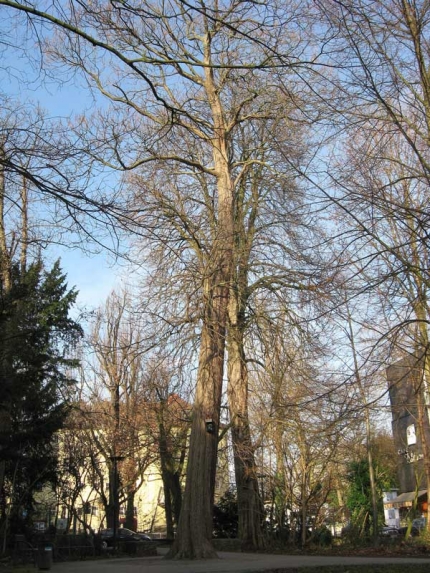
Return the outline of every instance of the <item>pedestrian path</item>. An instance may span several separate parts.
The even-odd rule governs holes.
[[[201,561],[183,560],[165,560],[162,555],[155,557],[131,558],[115,558],[92,561],[87,561],[60,563],[53,563],[52,573],[135,573],[139,572],[146,573],[261,573],[275,569],[318,566],[323,565],[364,565],[396,563],[427,563],[430,571],[430,558],[345,557],[333,556],[279,555],[245,553],[219,552],[219,559]]]

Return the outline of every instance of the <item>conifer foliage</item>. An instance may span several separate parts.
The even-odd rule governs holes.
[[[73,382],[70,373],[78,361],[67,357],[69,351],[82,335],[81,327],[69,317],[69,312],[76,299],[77,290],[69,290],[58,261],[49,271],[38,261],[25,270],[12,265],[10,289],[0,284],[0,452],[3,472],[1,498],[2,522],[8,512],[12,524],[22,523],[33,503],[33,493],[44,483],[54,480],[56,451],[53,436],[62,425],[66,414],[69,390]]]

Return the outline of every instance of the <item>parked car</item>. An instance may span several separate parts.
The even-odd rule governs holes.
[[[400,535],[400,533],[398,529],[394,527],[390,526],[383,526],[380,533],[381,533],[382,536],[387,537],[396,537]]]
[[[116,537],[117,541],[125,541],[142,542],[147,541],[152,542],[151,537],[146,534],[136,532],[126,528],[118,528],[116,532]],[[102,547],[104,548],[111,547],[113,544],[114,533],[113,528],[106,529],[100,530],[99,534],[102,541]]]
[[[417,527],[413,526],[412,527],[410,533],[410,534],[412,537],[416,537],[420,535],[420,531]],[[405,536],[408,529],[408,527],[406,526],[398,528],[399,534]]]
[[[412,528],[413,527],[421,531],[422,530],[426,528],[426,519],[425,517],[421,517],[413,520],[412,524]]]

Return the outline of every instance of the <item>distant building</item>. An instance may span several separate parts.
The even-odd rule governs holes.
[[[413,509],[415,514],[427,514],[427,481],[424,463],[423,437],[430,445],[430,428],[428,410],[423,401],[423,397],[427,393],[422,391],[426,383],[421,361],[413,356],[409,356],[389,366],[386,370],[392,416],[392,431],[398,455],[398,466],[399,494],[384,500],[384,508],[386,512],[390,510],[398,510],[400,521],[406,520]],[[393,520],[397,519],[395,511],[388,514]],[[420,436],[420,428],[422,424],[424,436]],[[420,423],[420,403],[422,414]]]
[[[400,512],[398,507],[394,507],[393,504],[394,500],[398,497],[398,489],[392,489],[388,492],[384,492],[383,496],[384,512],[384,521],[386,525],[391,527],[398,528],[400,527]]]
[[[125,526],[132,511],[132,526],[134,530],[149,533],[154,537],[166,535],[165,491],[162,476],[159,437],[159,420],[156,416],[158,403],[146,403],[140,406],[140,415],[145,417],[145,425],[139,423],[141,419],[127,426],[136,430],[129,436],[125,431],[115,450],[123,455],[112,457],[112,433],[109,425],[103,427],[103,417],[100,413],[101,409],[85,411],[86,404],[81,404],[81,410],[75,414],[76,420],[71,420],[68,427],[60,431],[56,438],[59,459],[56,488],[49,485],[40,489],[36,497],[33,521],[37,530],[43,531],[53,527],[59,531],[77,533],[85,531],[97,531],[108,526],[108,515],[113,519],[113,513],[118,516],[118,526]],[[173,393],[165,403],[169,416],[164,427],[167,436],[165,450],[172,471],[177,467],[182,469],[179,482],[184,486],[189,429],[189,419],[190,405]],[[227,439],[225,435],[220,442],[215,490],[215,499],[221,497],[230,487],[228,470]],[[117,488],[117,506],[108,503],[112,500],[115,483]],[[129,517],[126,521],[127,509]]]
[[[49,486],[43,488],[35,497],[36,505],[34,519],[35,528],[41,532],[53,526],[59,531],[82,532],[89,528],[94,531],[107,527],[107,519],[103,503],[100,494],[95,487],[88,468],[81,466],[79,474],[80,482],[77,487],[73,483],[74,479],[70,477],[70,493],[68,497],[63,478],[63,492],[55,491]],[[165,530],[164,494],[163,485],[158,464],[154,463],[148,466],[136,485],[133,526],[135,530],[164,534]],[[105,488],[109,488],[109,477],[107,465],[105,460],[100,460],[99,467]],[[120,526],[125,524],[125,515],[126,509],[125,501],[118,508]],[[106,490],[104,494],[109,495]]]

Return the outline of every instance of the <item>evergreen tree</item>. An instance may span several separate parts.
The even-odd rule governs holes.
[[[223,538],[237,538],[238,536],[239,519],[237,497],[235,492],[231,490],[227,490],[214,507],[213,516],[214,537]]]
[[[11,267],[11,281],[7,288],[0,283],[0,418],[0,459],[4,464],[4,476],[1,494],[3,523],[6,515],[6,499],[10,504],[10,519],[18,522],[32,510],[34,493],[43,483],[55,481],[56,453],[54,434],[61,428],[67,412],[68,391],[73,382],[69,372],[78,364],[76,360],[66,357],[69,351],[82,335],[82,328],[69,317],[70,310],[76,299],[77,290],[69,290],[58,262],[47,272],[39,261],[25,270],[16,265]]]
[[[364,458],[358,461],[354,461],[349,464],[347,479],[349,485],[346,504],[351,514],[351,523],[353,527],[351,533],[354,535],[369,535],[373,525],[372,520],[372,501],[369,471],[369,464],[367,459]],[[383,512],[383,491],[389,490],[394,484],[395,478],[392,473],[390,468],[383,467],[376,461],[375,470],[376,486],[378,497],[378,525],[382,525],[384,521]]]

